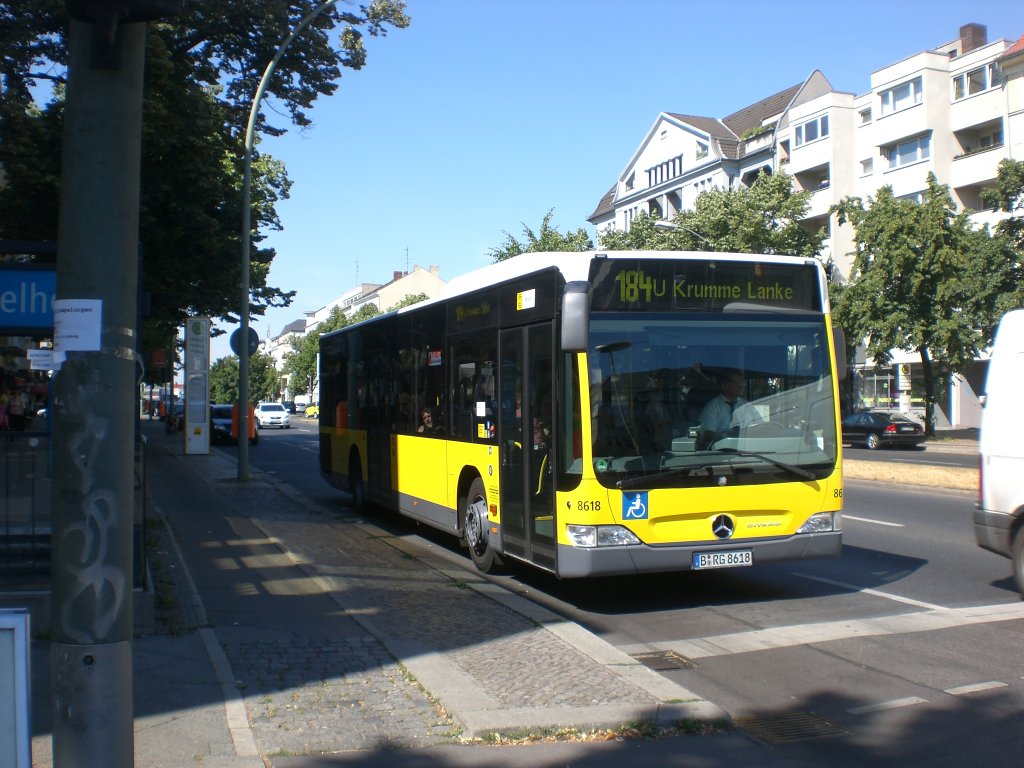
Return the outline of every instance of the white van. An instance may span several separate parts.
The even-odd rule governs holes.
[[[985,385],[979,449],[979,498],[974,515],[974,528],[978,545],[1011,559],[1013,571],[1018,588],[1024,593],[1024,469],[1024,308],[1008,312],[1000,321],[993,346]]]

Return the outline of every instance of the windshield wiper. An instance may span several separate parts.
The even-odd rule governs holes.
[[[811,471],[799,466],[777,460],[768,455],[762,453],[747,451],[742,451],[732,448],[719,448],[718,452],[742,457],[757,458],[769,463],[785,471],[807,480],[813,480],[818,477]]]
[[[711,468],[713,475],[716,462],[708,462],[703,464],[676,468],[652,473],[621,480],[615,484],[618,489],[625,490],[640,488],[674,477],[685,475],[692,475]],[[784,462],[762,453],[743,451],[731,448],[722,448],[709,453],[760,459],[776,467],[805,480],[817,480],[817,475],[811,471],[799,466]]]
[[[668,470],[654,472],[647,474],[621,480],[615,484],[618,489],[625,490],[647,486],[655,482],[682,475],[692,474],[713,466],[711,463],[706,465],[681,467]]]

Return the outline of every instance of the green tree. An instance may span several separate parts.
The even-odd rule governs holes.
[[[419,293],[417,294],[407,294],[393,306],[389,307],[386,311],[390,312],[425,301],[429,298],[425,293]]]
[[[234,403],[238,398],[239,366],[239,360],[237,356],[231,355],[217,360],[212,364],[209,377],[210,398],[213,403]]]
[[[293,351],[286,354],[283,360],[283,372],[288,375],[291,388],[296,391],[306,391],[310,385],[317,377],[317,358],[319,351],[319,336],[346,326],[350,322],[340,307],[333,307],[327,318],[293,343]]]
[[[257,352],[250,359],[249,383],[250,399],[253,403],[276,400],[280,397],[281,389],[280,376],[270,355]],[[234,354],[214,361],[211,367],[209,382],[211,400],[220,403],[234,403],[238,398],[239,359]]]
[[[1000,262],[1003,269],[998,276],[1006,288],[999,301],[998,311],[1000,316],[1007,311],[1024,305],[1024,161],[1004,159],[998,167],[996,188],[985,192],[984,196],[986,203],[1010,214],[995,226],[995,238],[1003,238],[1002,246],[1006,249],[1006,259]]]
[[[783,254],[816,258],[820,255],[826,235],[822,230],[810,231],[802,221],[808,211],[810,192],[794,192],[792,177],[781,171],[775,174],[761,173],[750,187],[741,186],[731,189],[713,189],[699,194],[692,209],[681,211],[665,224],[656,216],[643,213],[632,222],[629,231],[607,230],[600,233],[601,247],[613,250],[675,250]]]
[[[313,0],[204,0],[201,8],[192,4],[178,17],[150,25],[147,48],[140,219],[144,290],[149,294],[151,313],[143,325],[143,353],[155,347],[168,347],[187,316],[195,313],[237,322],[240,275],[241,165],[244,131],[257,84],[284,37],[318,4]],[[56,240],[68,19],[64,0],[0,1],[0,161],[6,180],[0,191],[0,237],[8,239]],[[286,129],[269,121],[268,113],[301,128],[311,124],[306,114],[319,97],[334,94],[343,69],[359,70],[366,62],[364,35],[378,36],[410,24],[402,0],[371,0],[357,9],[348,4],[325,11],[290,45],[270,83],[257,124],[258,136],[279,135]],[[261,316],[269,306],[288,306],[294,293],[266,284],[274,251],[260,245],[267,231],[281,228],[275,203],[288,196],[290,183],[283,165],[257,149],[254,157],[252,196],[251,312]],[[53,87],[45,105],[34,102],[47,84]]]
[[[503,245],[489,250],[488,254],[494,262],[500,262],[527,252],[573,251],[575,252],[593,250],[593,242],[583,227],[563,235],[557,228],[550,225],[554,209],[550,209],[544,217],[538,234],[523,223],[523,233],[526,242],[522,242],[506,231],[506,239]]]
[[[866,339],[868,355],[882,366],[890,362],[893,349],[919,353],[922,365],[925,394],[925,418],[927,434],[934,434],[934,414],[938,384],[947,380],[950,373],[962,371],[987,344],[986,333],[1000,288],[988,283],[989,270],[996,266],[1004,253],[984,231],[973,230],[967,212],[956,214],[948,189],[929,172],[927,189],[922,202],[896,198],[890,186],[882,187],[866,206],[860,198],[845,198],[835,208],[841,224],[848,222],[856,227],[854,259],[848,285],[836,294],[835,317],[853,339]]]

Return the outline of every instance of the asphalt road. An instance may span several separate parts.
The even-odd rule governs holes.
[[[1012,765],[1024,748],[1024,671],[1018,655],[1024,641],[1024,604],[1013,586],[1008,561],[976,547],[971,527],[974,493],[883,485],[850,480],[846,484],[844,553],[838,560],[777,564],[723,571],[562,583],[534,570],[520,569],[494,580],[580,623],[631,655],[651,654],[661,673],[730,711],[748,729],[800,759],[826,757],[832,748],[881,764],[895,764],[913,756],[916,765]],[[252,463],[328,506],[344,504],[347,498],[319,478],[314,425],[300,420],[290,431],[264,431]],[[473,567],[455,541],[386,515],[380,522],[426,547],[446,552],[454,565]],[[870,460],[913,461],[929,457],[927,451],[864,451]],[[934,452],[931,461],[956,459],[956,454]],[[976,456],[959,456],[966,466],[976,466]]]

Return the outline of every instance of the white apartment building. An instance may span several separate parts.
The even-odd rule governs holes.
[[[397,304],[408,295],[424,294],[429,298],[437,296],[447,284],[440,276],[440,266],[432,265],[427,269],[415,264],[410,272],[394,271],[392,280],[386,284],[366,283],[358,284],[328,304],[313,312],[306,313],[305,330],[308,332],[327,319],[335,308],[340,307],[346,316],[350,317],[368,304],[382,312]]]
[[[870,73],[870,90],[860,95],[835,91],[821,71],[814,71],[807,80],[722,119],[661,113],[617,180],[589,219],[600,235],[609,228],[625,230],[641,211],[667,219],[690,207],[703,189],[749,184],[760,170],[784,169],[793,177],[795,188],[812,193],[805,226],[827,232],[823,260],[833,259],[840,280],[849,276],[854,233],[852,225],[839,226],[830,206],[853,194],[866,200],[887,184],[897,196],[915,198],[924,192],[929,171],[950,188],[957,209],[970,211],[977,226],[997,222],[999,214],[983,208],[981,190],[995,185],[998,163],[1005,158],[1024,159],[1024,36],[1014,44],[1005,40],[988,41],[984,25],[965,24],[954,41],[915,54]],[[957,378],[942,406],[942,426],[977,426],[981,416],[975,392],[983,378],[983,366],[972,375]],[[875,401],[895,398],[896,387],[908,386],[912,378],[876,372],[870,360],[862,365],[869,372],[868,393]],[[893,366],[919,364],[917,357],[899,352]],[[907,411],[911,397],[905,392],[900,405]]]

